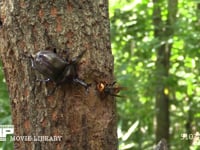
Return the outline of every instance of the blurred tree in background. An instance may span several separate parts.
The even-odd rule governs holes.
[[[110,0],[110,15],[111,27],[112,47],[115,60],[115,70],[116,80],[122,85],[128,87],[128,91],[124,91],[120,94],[126,97],[117,100],[119,119],[118,127],[119,145],[119,150],[127,149],[150,150],[155,146],[157,121],[156,116],[157,109],[156,102],[157,89],[159,81],[166,86],[161,90],[169,100],[169,108],[168,106],[170,124],[169,125],[169,133],[170,147],[172,150],[183,149],[189,149],[193,150],[198,149],[200,141],[197,135],[200,134],[200,89],[199,84],[200,79],[199,75],[200,57],[200,0],[179,0],[177,7],[176,21],[167,24],[168,16],[168,0],[163,0],[155,3],[159,6],[161,14],[161,23],[157,27],[153,19],[155,4],[152,0]],[[0,77],[0,124],[11,124],[10,120],[10,104],[1,68]],[[171,45],[168,73],[162,80],[158,77],[156,63],[158,59],[157,50],[163,45]],[[155,34],[155,29],[161,30],[164,38],[157,38]],[[173,35],[169,36],[170,29],[173,28]],[[0,142],[1,146],[5,143]],[[184,134],[188,136],[183,138]]]

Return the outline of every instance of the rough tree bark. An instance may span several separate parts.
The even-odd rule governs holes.
[[[62,136],[62,141],[56,142],[28,141],[30,142],[15,141],[14,145],[16,150],[25,150],[29,149],[36,150],[47,150],[52,149],[59,150],[63,149],[72,150],[85,150],[89,149],[94,150],[112,150],[117,149],[116,120],[116,113],[115,102],[113,97],[108,96],[101,100],[96,89],[96,82],[101,81],[113,82],[113,57],[111,52],[108,10],[108,0],[62,0],[58,1],[52,0],[47,1],[43,0],[34,1],[30,0],[3,0],[1,7],[1,17],[3,24],[0,35],[0,52],[10,96],[12,108],[12,120],[15,127],[15,136]],[[34,54],[40,50],[44,50],[47,47],[52,47],[57,49],[57,53],[65,56],[65,51],[67,48],[70,59],[76,56],[82,51],[87,50],[80,63],[78,73],[79,77],[87,82],[92,84],[87,94],[85,89],[78,85],[66,84],[58,88],[51,96],[46,95],[55,85],[51,82],[47,83],[35,82],[36,78],[43,78],[40,74],[32,68],[30,60],[24,57],[24,55]]]
[[[157,122],[156,129],[156,142],[160,141],[163,138],[167,140],[167,143],[169,143],[169,127],[170,123],[169,114],[169,92],[168,94],[169,88],[167,82],[168,77],[169,75],[170,61],[170,57],[171,53],[172,43],[168,42],[170,41],[168,40],[173,38],[175,21],[177,9],[177,0],[168,0],[168,5],[167,12],[168,10],[167,20],[165,21],[162,20],[162,16],[161,9],[164,2],[165,1],[153,0],[154,5],[153,16],[154,32],[154,36],[160,41],[159,46],[156,51],[157,52],[156,71],[156,124]]]

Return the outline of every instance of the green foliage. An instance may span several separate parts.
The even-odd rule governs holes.
[[[11,121],[11,115],[10,104],[7,88],[5,83],[5,79],[3,74],[2,65],[1,63],[0,66],[0,125],[8,125],[12,124]],[[0,149],[5,150],[12,150],[13,148],[13,142],[7,141],[3,142],[0,142]]]
[[[155,50],[153,46],[159,42],[155,39],[153,39],[153,29],[151,17],[152,13],[152,4],[147,2],[141,3],[134,2],[130,1],[116,1],[115,5],[114,10],[110,9],[111,23],[112,46],[115,59],[115,74],[120,84],[129,88],[123,94],[127,96],[126,101],[118,100],[119,123],[119,127],[125,134],[129,127],[131,126],[138,120],[140,121],[139,125],[132,135],[125,141],[120,139],[119,140],[120,145],[124,145],[123,147],[127,147],[126,144],[131,143],[132,149],[144,149],[148,147],[151,147],[154,141],[153,126],[154,107],[153,103],[154,89],[152,85],[154,81],[148,79],[153,79],[152,73],[155,68]],[[148,135],[150,136],[144,136],[144,134]]]
[[[10,106],[8,93],[5,81],[4,74],[3,76],[2,64],[0,64],[0,86],[1,84],[0,89],[0,119],[1,117],[0,122],[0,124],[7,124],[11,123]]]
[[[120,129],[120,133],[125,135],[129,133],[129,129],[135,122],[139,121],[139,125],[135,128],[133,133],[125,140],[119,139],[120,146],[126,147],[126,145],[132,147],[128,149],[152,149],[155,143],[154,129],[155,123],[154,119],[155,111],[154,103],[155,99],[155,68],[156,54],[155,49],[165,42],[173,44],[170,62],[170,74],[168,78],[163,81],[169,86],[164,90],[170,97],[170,121],[171,149],[192,149],[196,146],[191,144],[186,140],[181,140],[181,134],[186,133],[194,134],[199,132],[200,128],[199,122],[200,118],[199,108],[200,96],[199,80],[200,52],[200,10],[199,1],[188,1],[180,0],[178,3],[178,8],[177,21],[172,26],[175,30],[174,36],[167,39],[154,39],[152,17],[153,5],[152,1],[146,0],[133,1],[127,0],[110,0],[110,15],[111,27],[112,47],[115,58],[115,75],[120,84],[128,87],[128,90],[122,93],[127,96],[122,100],[118,99],[117,103],[119,116],[119,121],[118,128]],[[162,11],[162,20],[166,22],[167,14],[167,1],[162,1],[162,3],[158,3]]]

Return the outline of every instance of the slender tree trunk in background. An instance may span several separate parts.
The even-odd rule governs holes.
[[[0,52],[3,63],[5,75],[9,90],[12,108],[12,119],[15,129],[15,136],[63,136],[60,142],[52,142],[32,141],[28,142],[18,141],[14,142],[15,150],[51,150],[85,150],[89,149],[94,150],[113,150],[117,149],[116,121],[116,113],[115,102],[113,98],[108,96],[103,99],[100,98],[96,89],[96,81],[113,81],[113,58],[110,45],[110,35],[108,11],[108,0],[84,0],[80,1],[72,0],[62,0],[58,1],[52,0],[44,1],[22,0],[11,0],[7,1],[3,0],[1,10],[1,17],[3,22],[3,26],[0,30]],[[87,82],[92,84],[87,94],[85,89],[79,85],[67,84],[60,87],[51,95],[47,97],[47,93],[55,86],[52,82],[47,83],[35,82],[36,78],[43,78],[38,72],[31,68],[31,62],[23,55],[31,55],[50,46],[56,48],[58,54],[65,55],[65,50],[68,49],[69,58],[74,58],[82,51],[87,50],[85,54],[81,60],[78,72],[79,77]]]
[[[162,138],[166,139],[169,144],[169,127],[170,123],[169,114],[169,98],[168,87],[167,82],[166,82],[169,75],[170,61],[170,56],[172,45],[173,44],[168,41],[173,38],[173,28],[174,28],[177,9],[177,0],[168,0],[168,17],[166,22],[162,20],[161,7],[162,6],[161,2],[157,0],[153,0],[154,5],[153,16],[154,30],[154,34],[155,38],[159,39],[160,45],[156,50],[157,54],[156,69],[156,118],[156,142],[160,141]]]
[[[190,107],[187,112],[187,117],[185,127],[187,135],[190,135],[192,132],[192,125],[193,119],[194,115],[193,117],[193,112],[192,107]],[[188,106],[192,106],[192,101],[194,96],[189,96],[188,94],[188,99],[187,104]],[[187,142],[188,150],[192,142],[192,139],[189,139],[185,142]]]

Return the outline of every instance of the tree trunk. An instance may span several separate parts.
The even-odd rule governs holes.
[[[108,0],[84,0],[80,1],[72,0],[62,0],[58,1],[52,0],[45,1],[19,0],[2,1],[1,12],[1,17],[3,24],[0,35],[0,52],[3,63],[6,79],[8,86],[12,108],[12,119],[14,126],[15,136],[29,136],[33,137],[46,136],[62,136],[61,141],[54,141],[50,142],[42,141],[34,141],[32,140],[25,142],[21,140],[14,142],[15,150],[25,150],[29,149],[42,150],[47,150],[51,149],[60,150],[85,150],[89,149],[94,150],[113,150],[117,149],[116,121],[116,110],[114,98],[109,96],[100,99],[96,86],[96,82],[104,81],[113,82],[113,58],[110,45],[110,35],[108,11]],[[42,78],[41,74],[32,68],[30,60],[26,57],[46,48],[51,47],[56,48],[59,55],[65,56],[65,51],[68,50],[69,58],[72,59],[85,50],[87,51],[81,60],[78,71],[78,76],[86,82],[92,84],[88,92],[82,87],[78,85],[69,83],[58,87],[52,95],[47,95],[56,86],[51,82],[46,83],[42,82],[36,82],[36,79]]]
[[[156,124],[157,122],[156,129],[156,142],[160,141],[163,138],[167,140],[167,143],[169,143],[169,127],[170,123],[169,116],[169,87],[167,84],[167,80],[169,75],[170,61],[170,57],[172,45],[173,44],[169,42],[173,37],[175,20],[177,9],[177,0],[168,0],[168,13],[167,20],[166,22],[162,20],[161,8],[162,8],[164,1],[153,0],[154,4],[153,16],[154,30],[154,34],[155,38],[159,39],[159,45],[160,45],[157,49],[156,73]]]

